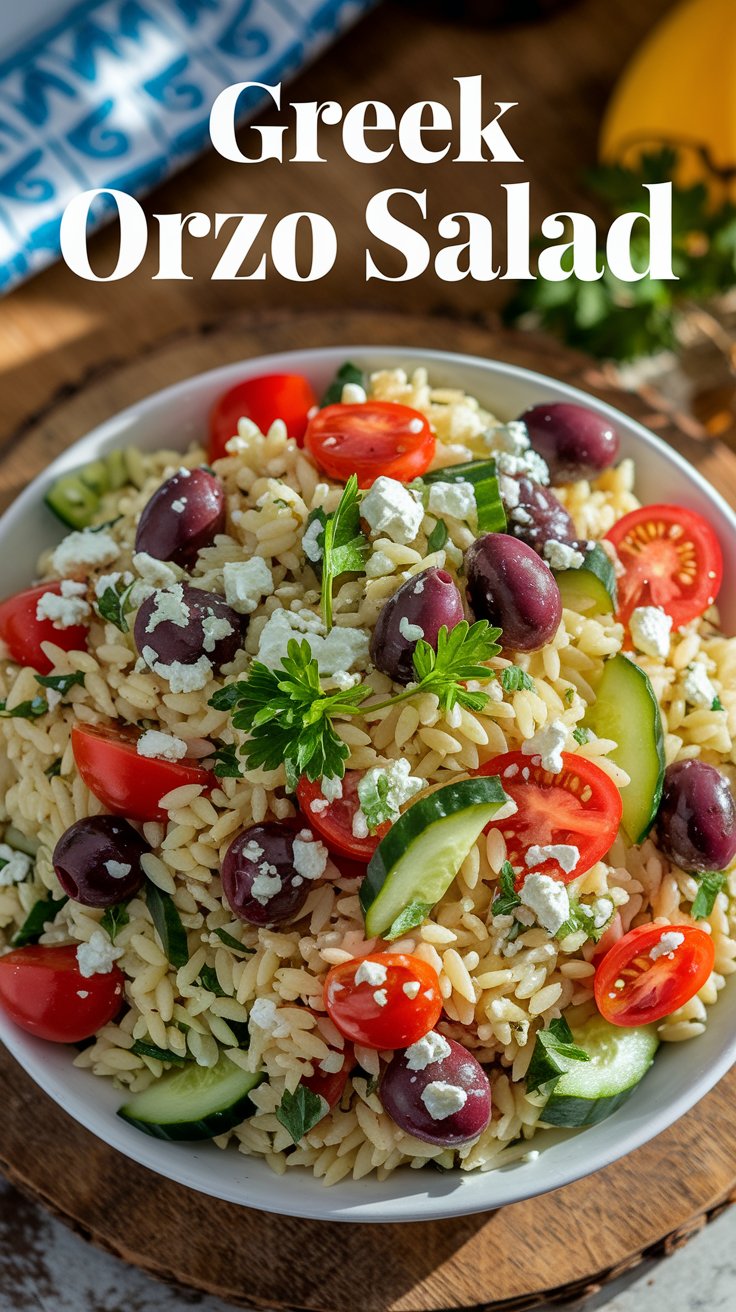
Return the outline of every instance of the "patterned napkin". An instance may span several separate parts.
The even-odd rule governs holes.
[[[6,291],[58,257],[60,216],[69,200],[81,191],[107,186],[140,195],[178,169],[209,144],[208,119],[213,99],[227,85],[245,80],[274,84],[294,76],[375,0],[83,0],[69,9],[64,18],[0,64],[0,292]],[[61,7],[48,4],[57,19]]]

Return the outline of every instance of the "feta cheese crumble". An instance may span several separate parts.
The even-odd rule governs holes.
[[[0,860],[6,863],[0,869],[0,887],[8,887],[14,884],[22,882],[27,878],[32,866],[32,860],[28,855],[12,848],[6,844],[0,844]]]
[[[132,868],[130,864],[110,859],[104,863],[105,869],[112,879],[121,879],[126,877],[130,872]]]
[[[424,509],[420,499],[396,480],[385,476],[379,476],[363,499],[360,508],[361,518],[366,521],[372,533],[385,535],[398,544],[407,545],[415,539],[424,518]]]
[[[466,480],[454,482],[447,482],[441,481],[429,484],[428,510],[439,517],[446,515],[464,521],[476,514],[476,501],[474,485]]]
[[[307,558],[314,563],[319,562],[322,558],[323,554],[323,550],[318,540],[324,531],[324,527],[319,518],[315,518],[308,526],[302,538],[302,547]]]
[[[224,638],[231,636],[234,632],[233,627],[229,620],[224,617],[218,617],[213,613],[209,613],[202,619],[203,645],[204,652],[210,654],[215,653],[217,642]]]
[[[324,874],[327,865],[328,853],[326,846],[320,842],[315,840],[310,830],[304,830],[293,840],[293,866],[298,875],[307,880],[313,880],[320,879]]]
[[[94,930],[88,942],[77,945],[76,955],[80,973],[85,978],[89,978],[96,974],[105,974],[110,973],[116,960],[123,955],[123,950],[114,946],[108,936],[101,930]]]
[[[526,755],[539,757],[543,768],[552,773],[560,773],[563,768],[562,751],[566,743],[568,731],[566,726],[560,719],[555,719],[536,732],[533,737],[522,744],[522,752]]]
[[[354,383],[344,383],[341,395],[341,403],[345,405],[358,404],[364,404],[367,400],[367,394],[365,390],[361,385]]]
[[[355,974],[355,985],[366,983],[372,987],[376,988],[384,984],[387,979],[387,968],[382,963],[373,961],[366,958],[362,961]]]
[[[328,802],[332,802],[343,797],[343,786],[342,779],[337,776],[323,776],[320,783],[321,792],[323,796]]]
[[[423,1071],[430,1065],[443,1060],[449,1056],[451,1052],[450,1044],[444,1036],[435,1031],[431,1031],[405,1050],[406,1065],[408,1070],[415,1071]]]
[[[277,610],[269,618],[260,635],[257,659],[272,669],[277,668],[287,654],[288,644],[292,638],[307,638],[313,656],[317,661],[320,672],[327,675],[348,670],[355,664],[366,665],[368,661],[370,641],[368,634],[362,630],[348,627],[334,627],[327,636],[323,636],[320,618],[311,612]]]
[[[260,905],[265,906],[271,898],[280,892],[282,888],[282,880],[276,867],[264,862],[259,872],[251,882],[251,894]]]
[[[117,558],[120,550],[119,546],[108,533],[86,530],[73,532],[63,539],[53,553],[51,560],[53,571],[63,576],[109,564]]]
[[[86,593],[86,584],[64,578],[61,583],[60,593],[50,591],[43,594],[38,600],[36,607],[36,619],[41,620],[50,620],[56,629],[62,630],[84,623],[91,613],[90,606],[84,598]]]
[[[499,452],[496,457],[497,469],[501,474],[511,477],[521,477],[526,476],[543,485],[548,485],[550,480],[549,471],[545,461],[534,450],[528,450],[520,454],[513,454],[505,452]]]
[[[706,709],[710,709],[717,695],[716,690],[709,678],[702,662],[695,662],[688,666],[683,682],[683,691],[687,702],[694,706]]]
[[[399,627],[400,634],[409,642],[414,642],[424,638],[424,631],[422,627],[416,624],[411,623],[406,616],[402,616],[400,620]]]
[[[649,956],[652,961],[657,961],[660,957],[665,956],[669,959],[673,959],[675,951],[684,941],[684,934],[676,931],[667,931],[662,936],[658,942],[650,949]]]
[[[551,935],[555,934],[569,917],[570,913],[569,898],[566,887],[562,882],[547,875],[530,873],[526,878],[519,895],[523,904],[533,911],[539,924]]]
[[[168,622],[182,628],[188,627],[191,616],[191,611],[184,599],[183,585],[179,583],[174,583],[154,591],[154,604],[145,629],[146,633],[153,633],[161,623]]]
[[[141,735],[137,742],[136,749],[138,755],[143,757],[177,762],[185,757],[187,753],[187,745],[185,741],[177,736],[156,730],[148,730]]]
[[[223,568],[223,577],[226,602],[239,614],[251,614],[262,599],[273,594],[274,584],[272,573],[264,559],[258,555],[246,561],[226,562]]]
[[[402,990],[406,996],[413,1000],[417,997],[421,986],[420,985],[419,981],[408,981],[402,985]]]
[[[547,845],[532,845],[525,854],[525,862],[528,867],[535,867],[544,864],[548,859],[556,860],[565,873],[570,873],[578,864],[580,857],[579,849],[575,845],[561,844],[551,844]]]
[[[630,617],[629,626],[632,638],[637,649],[644,654],[664,659],[669,655],[672,620],[661,607],[648,606],[636,608]]]
[[[378,989],[373,994],[373,998],[376,1004],[380,1007],[385,1007],[388,1001],[386,989]]]
[[[545,542],[543,551],[544,557],[552,569],[556,570],[579,569],[584,563],[584,554],[568,544],[554,539],[550,539]]]
[[[433,1081],[422,1090],[421,1099],[433,1120],[443,1120],[460,1111],[465,1105],[468,1096],[467,1091],[459,1086],[443,1081]]]
[[[403,757],[389,763],[384,767],[374,767],[364,773],[358,784],[358,796],[363,808],[373,802],[378,792],[379,780],[385,780],[386,793],[382,800],[388,821],[398,819],[401,807],[419,792],[426,788],[426,781],[410,774],[410,762]]]
[[[138,552],[133,555],[132,562],[134,568],[142,580],[153,588],[165,588],[177,582],[177,572],[170,563],[158,559],[145,552]]]
[[[212,666],[204,653],[195,663],[187,664],[177,661],[166,664],[160,661],[153,647],[145,646],[141,653],[144,663],[156,674],[167,682],[172,693],[180,693],[199,690],[205,687],[212,675]]]

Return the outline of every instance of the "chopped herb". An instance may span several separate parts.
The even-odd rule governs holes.
[[[126,903],[120,903],[106,909],[100,921],[101,928],[107,932],[112,943],[114,943],[118,932],[130,922],[130,918]]]
[[[537,1033],[533,1054],[526,1076],[527,1092],[535,1092],[570,1069],[571,1063],[590,1060],[589,1054],[574,1043],[572,1033],[564,1016],[551,1021],[548,1027]]]
[[[47,713],[48,709],[47,701],[39,695],[30,700],[24,701],[11,709],[7,708],[5,701],[0,702],[0,715],[4,718],[12,718],[35,719]]]
[[[129,629],[126,616],[134,608],[131,599],[131,593],[135,585],[134,583],[125,584],[122,577],[112,586],[108,586],[94,604],[101,618],[111,623],[122,633],[127,633]]]
[[[64,696],[74,685],[84,686],[85,680],[85,673],[81,671],[76,671],[71,673],[65,674],[41,676],[37,675],[34,676],[36,680],[42,687],[52,689]]]
[[[216,970],[212,967],[208,966],[204,966],[201,971],[197,983],[203,988],[219,997],[223,997],[228,996],[219,983]]]
[[[135,1040],[130,1050],[137,1055],[180,1066],[184,1066],[192,1059],[166,1049],[162,1049],[152,1043],[142,1040]]]
[[[726,885],[726,875],[721,872],[712,872],[708,871],[694,876],[698,883],[698,890],[690,911],[694,919],[703,919],[710,915],[713,910],[716,897]]]
[[[503,690],[507,693],[523,690],[534,691],[535,687],[533,680],[526,671],[514,666],[511,666],[504,669],[501,673],[500,677]]]
[[[55,759],[49,767],[48,766],[44,773],[49,778],[53,778],[61,775],[62,758],[59,757]]]
[[[438,634],[436,651],[423,638],[417,642],[413,655],[413,665],[419,683],[408,695],[418,695],[428,692],[436,694],[443,711],[448,712],[458,703],[466,709],[481,711],[488,702],[488,695],[482,692],[469,692],[462,684],[468,680],[489,680],[492,676],[486,665],[481,663],[491,660],[501,650],[496,641],[502,630],[490,627],[486,620],[477,621],[471,626],[464,619],[448,633],[446,626],[441,627]]]
[[[491,910],[493,916],[508,915],[522,902],[515,889],[516,875],[511,864],[508,860],[503,863],[499,876],[499,892],[493,902]]]
[[[218,928],[214,932],[224,944],[234,950],[247,955],[255,954],[255,949],[243,945],[239,940],[222,928]]]
[[[595,942],[599,941],[614,912],[613,904],[611,908],[611,914],[603,924],[596,928],[594,912],[587,906],[577,900],[570,898],[570,916],[557,931],[555,938],[562,939],[580,930],[584,930],[588,938]]]
[[[339,505],[333,514],[326,516],[322,541],[322,614],[327,629],[332,627],[332,596],[335,579],[346,573],[364,573],[365,559],[369,549],[369,542],[360,529],[360,503],[362,496],[358,489],[357,475],[351,475],[345,487]]]
[[[380,1080],[380,1076],[374,1075],[370,1076],[366,1075],[366,1086],[365,1095],[368,1097],[375,1093],[379,1086]]]
[[[388,777],[385,773],[378,771],[371,778],[367,772],[361,779],[359,795],[361,808],[366,818],[369,830],[373,833],[385,822],[395,817],[395,811],[388,801],[388,796],[390,789],[390,782]]]
[[[212,763],[215,776],[222,778],[242,778],[243,774],[238,751],[233,745],[223,745],[218,747],[214,754],[207,758],[207,763]]]
[[[146,902],[163,949],[170,963],[177,969],[185,965],[189,959],[187,935],[178,911],[171,896],[147,880],[146,889]]]
[[[584,745],[590,740],[590,730],[583,726],[578,726],[573,731],[573,737],[579,745]]]
[[[401,937],[406,933],[424,922],[429,915],[434,904],[417,901],[411,901],[396,918],[383,936],[386,941],[392,941]]]
[[[364,373],[349,361],[341,366],[332,382],[327,389],[320,403],[320,408],[324,408],[329,405],[340,403],[344,386],[350,384],[360,386],[365,388],[366,380]]]
[[[506,936],[506,940],[509,944],[515,941],[526,927],[522,925],[521,921],[515,919]]]
[[[54,921],[55,917],[69,899],[66,895],[56,899],[49,893],[46,897],[37,901],[31,909],[22,925],[12,938],[12,947],[20,947],[37,942],[45,931],[46,925]]]
[[[295,1144],[299,1143],[306,1133],[324,1117],[327,1106],[325,1100],[300,1083],[292,1094],[285,1090],[280,1104],[275,1113],[276,1117],[288,1132]]]
[[[564,700],[568,706],[572,705],[575,695],[575,687],[568,687],[564,693]]]
[[[436,552],[444,547],[449,535],[446,523],[443,519],[438,519],[427,540],[428,551],[431,553]]]
[[[713,699],[711,706],[711,711],[721,711],[725,709],[718,695],[716,695]]]

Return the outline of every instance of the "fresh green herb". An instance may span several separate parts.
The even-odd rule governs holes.
[[[438,634],[436,652],[423,638],[417,642],[413,655],[413,662],[418,684],[408,695],[418,695],[428,692],[436,694],[443,712],[450,711],[458,702],[462,707],[475,711],[483,710],[488,701],[488,695],[482,692],[470,692],[462,684],[468,680],[489,680],[492,676],[485,663],[499,653],[500,647],[496,641],[502,630],[491,628],[486,620],[476,621],[471,627],[464,619],[449,632],[443,625]]]
[[[516,875],[510,861],[504,861],[499,876],[499,892],[493,902],[491,910],[493,916],[509,915],[522,902],[515,889]]]
[[[47,924],[53,922],[57,914],[68,901],[68,897],[64,896],[56,899],[49,893],[47,897],[40,899],[34,904],[20,928],[12,938],[12,947],[20,947],[37,942],[43,934]]]
[[[697,920],[706,918],[712,913],[717,894],[725,887],[727,878],[723,872],[712,872],[708,871],[694,876],[698,883],[698,890],[692,905],[691,912],[693,918]]]
[[[216,777],[241,778],[243,774],[237,749],[233,746],[222,744],[217,749],[214,754],[207,758],[207,763],[213,763],[213,771]]]
[[[295,1144],[299,1143],[306,1133],[324,1117],[326,1109],[325,1100],[300,1083],[292,1094],[286,1090],[275,1113],[276,1117],[288,1132]]]
[[[570,902],[570,914],[568,918],[558,930],[555,937],[561,939],[580,930],[584,930],[588,938],[595,942],[599,941],[614,913],[613,903],[611,906],[611,913],[607,920],[597,927],[595,923],[596,918],[591,908],[571,897]]]
[[[421,480],[416,480],[416,486],[429,485],[434,482],[468,482],[473,485],[475,496],[478,531],[482,533],[491,532],[504,532],[507,526],[506,516],[500,494],[496,463],[493,459],[471,461],[448,467],[443,467],[424,474]]]
[[[84,686],[85,680],[85,674],[81,670],[66,674],[41,676],[37,675],[34,676],[36,680],[42,687],[52,689],[64,696],[74,685]]]
[[[590,730],[583,726],[578,726],[573,731],[572,736],[579,745],[584,745],[590,740]]]
[[[395,816],[395,811],[388,801],[388,796],[390,789],[390,782],[388,777],[383,771],[367,772],[360,781],[359,799],[361,808],[366,818],[369,829],[373,834],[383,823]]]
[[[115,942],[118,932],[130,922],[130,917],[127,907],[127,903],[119,903],[106,909],[100,921],[101,928],[107,932],[112,943]]]
[[[439,519],[430,533],[427,542],[428,552],[431,553],[439,551],[444,547],[449,535],[446,523],[443,519]]]
[[[589,1054],[574,1043],[572,1033],[564,1016],[551,1021],[548,1027],[537,1033],[531,1061],[527,1072],[526,1081],[527,1092],[534,1092],[541,1088],[551,1080],[557,1078],[568,1070],[572,1062],[590,1060]]]
[[[423,923],[429,915],[434,904],[417,901],[411,901],[396,918],[383,936],[386,941],[392,941],[400,938],[412,929]]]
[[[148,880],[146,887],[146,902],[155,928],[165,953],[171,964],[177,969],[185,965],[189,959],[187,935],[178,911],[170,895]]]
[[[219,983],[216,970],[212,967],[208,966],[204,966],[201,971],[197,983],[203,988],[219,997],[223,997],[228,996]]]
[[[178,1066],[185,1066],[191,1059],[169,1050],[160,1048],[152,1043],[142,1040],[134,1040],[130,1050],[137,1055],[152,1058],[156,1060]]]
[[[0,702],[0,715],[4,718],[12,718],[35,719],[47,713],[48,707],[46,700],[39,695],[32,699],[20,703],[11,709],[7,708],[5,701]]]
[[[526,928],[520,921],[515,919],[506,936],[506,943],[513,943],[519,936],[524,928]]]
[[[53,778],[61,775],[62,758],[59,757],[55,759],[49,767],[48,766],[44,773],[49,778]]]
[[[568,706],[572,705],[575,695],[575,691],[574,687],[568,687],[564,693],[564,700]]]
[[[711,706],[711,711],[721,711],[725,709],[718,695],[716,695],[713,699]]]
[[[340,403],[344,386],[350,384],[365,387],[365,375],[359,368],[350,362],[347,362],[341,366],[332,382],[327,389],[320,403],[320,408],[324,408],[329,405]]]
[[[369,542],[360,530],[360,503],[362,495],[358,489],[357,475],[350,475],[337,508],[333,514],[326,516],[322,541],[322,615],[328,631],[332,625],[332,598],[335,579],[346,573],[360,573],[364,571],[365,559],[369,549]]]
[[[533,680],[526,671],[514,666],[510,666],[503,670],[500,677],[503,690],[508,693],[524,690],[534,691],[535,687]]]
[[[222,928],[218,928],[214,932],[224,944],[234,950],[246,955],[251,955],[255,953],[255,949],[243,945],[239,940]]]
[[[84,531],[91,533],[101,533],[106,531],[115,526],[124,516],[119,515],[114,518],[97,525],[87,527]]]
[[[130,597],[135,584],[131,583],[126,584],[122,576],[115,584],[107,587],[95,602],[96,609],[101,618],[111,623],[122,633],[127,633],[129,628],[126,616],[134,607]]]

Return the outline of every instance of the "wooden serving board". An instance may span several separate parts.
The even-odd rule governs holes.
[[[0,1052],[0,1171],[88,1239],[157,1276],[249,1306],[341,1312],[357,1304],[363,1312],[434,1312],[438,1309],[520,1309],[583,1298],[614,1277],[678,1246],[736,1197],[736,1070],[729,1074],[697,1108],[644,1148],[592,1177],[545,1196],[480,1216],[400,1226],[333,1225],[244,1210],[188,1191],[133,1164],[82,1129],[37,1088],[5,1052]],[[176,336],[133,360],[121,358],[96,371],[73,392],[60,395],[0,447],[0,500],[5,505],[52,455],[121,408],[167,384],[219,364],[275,350],[340,343],[408,344],[462,351],[524,365],[574,383],[629,412],[670,441],[736,504],[736,455],[688,431],[653,398],[621,392],[599,366],[548,341],[501,331],[491,325],[383,314],[350,313],[244,319]]]

